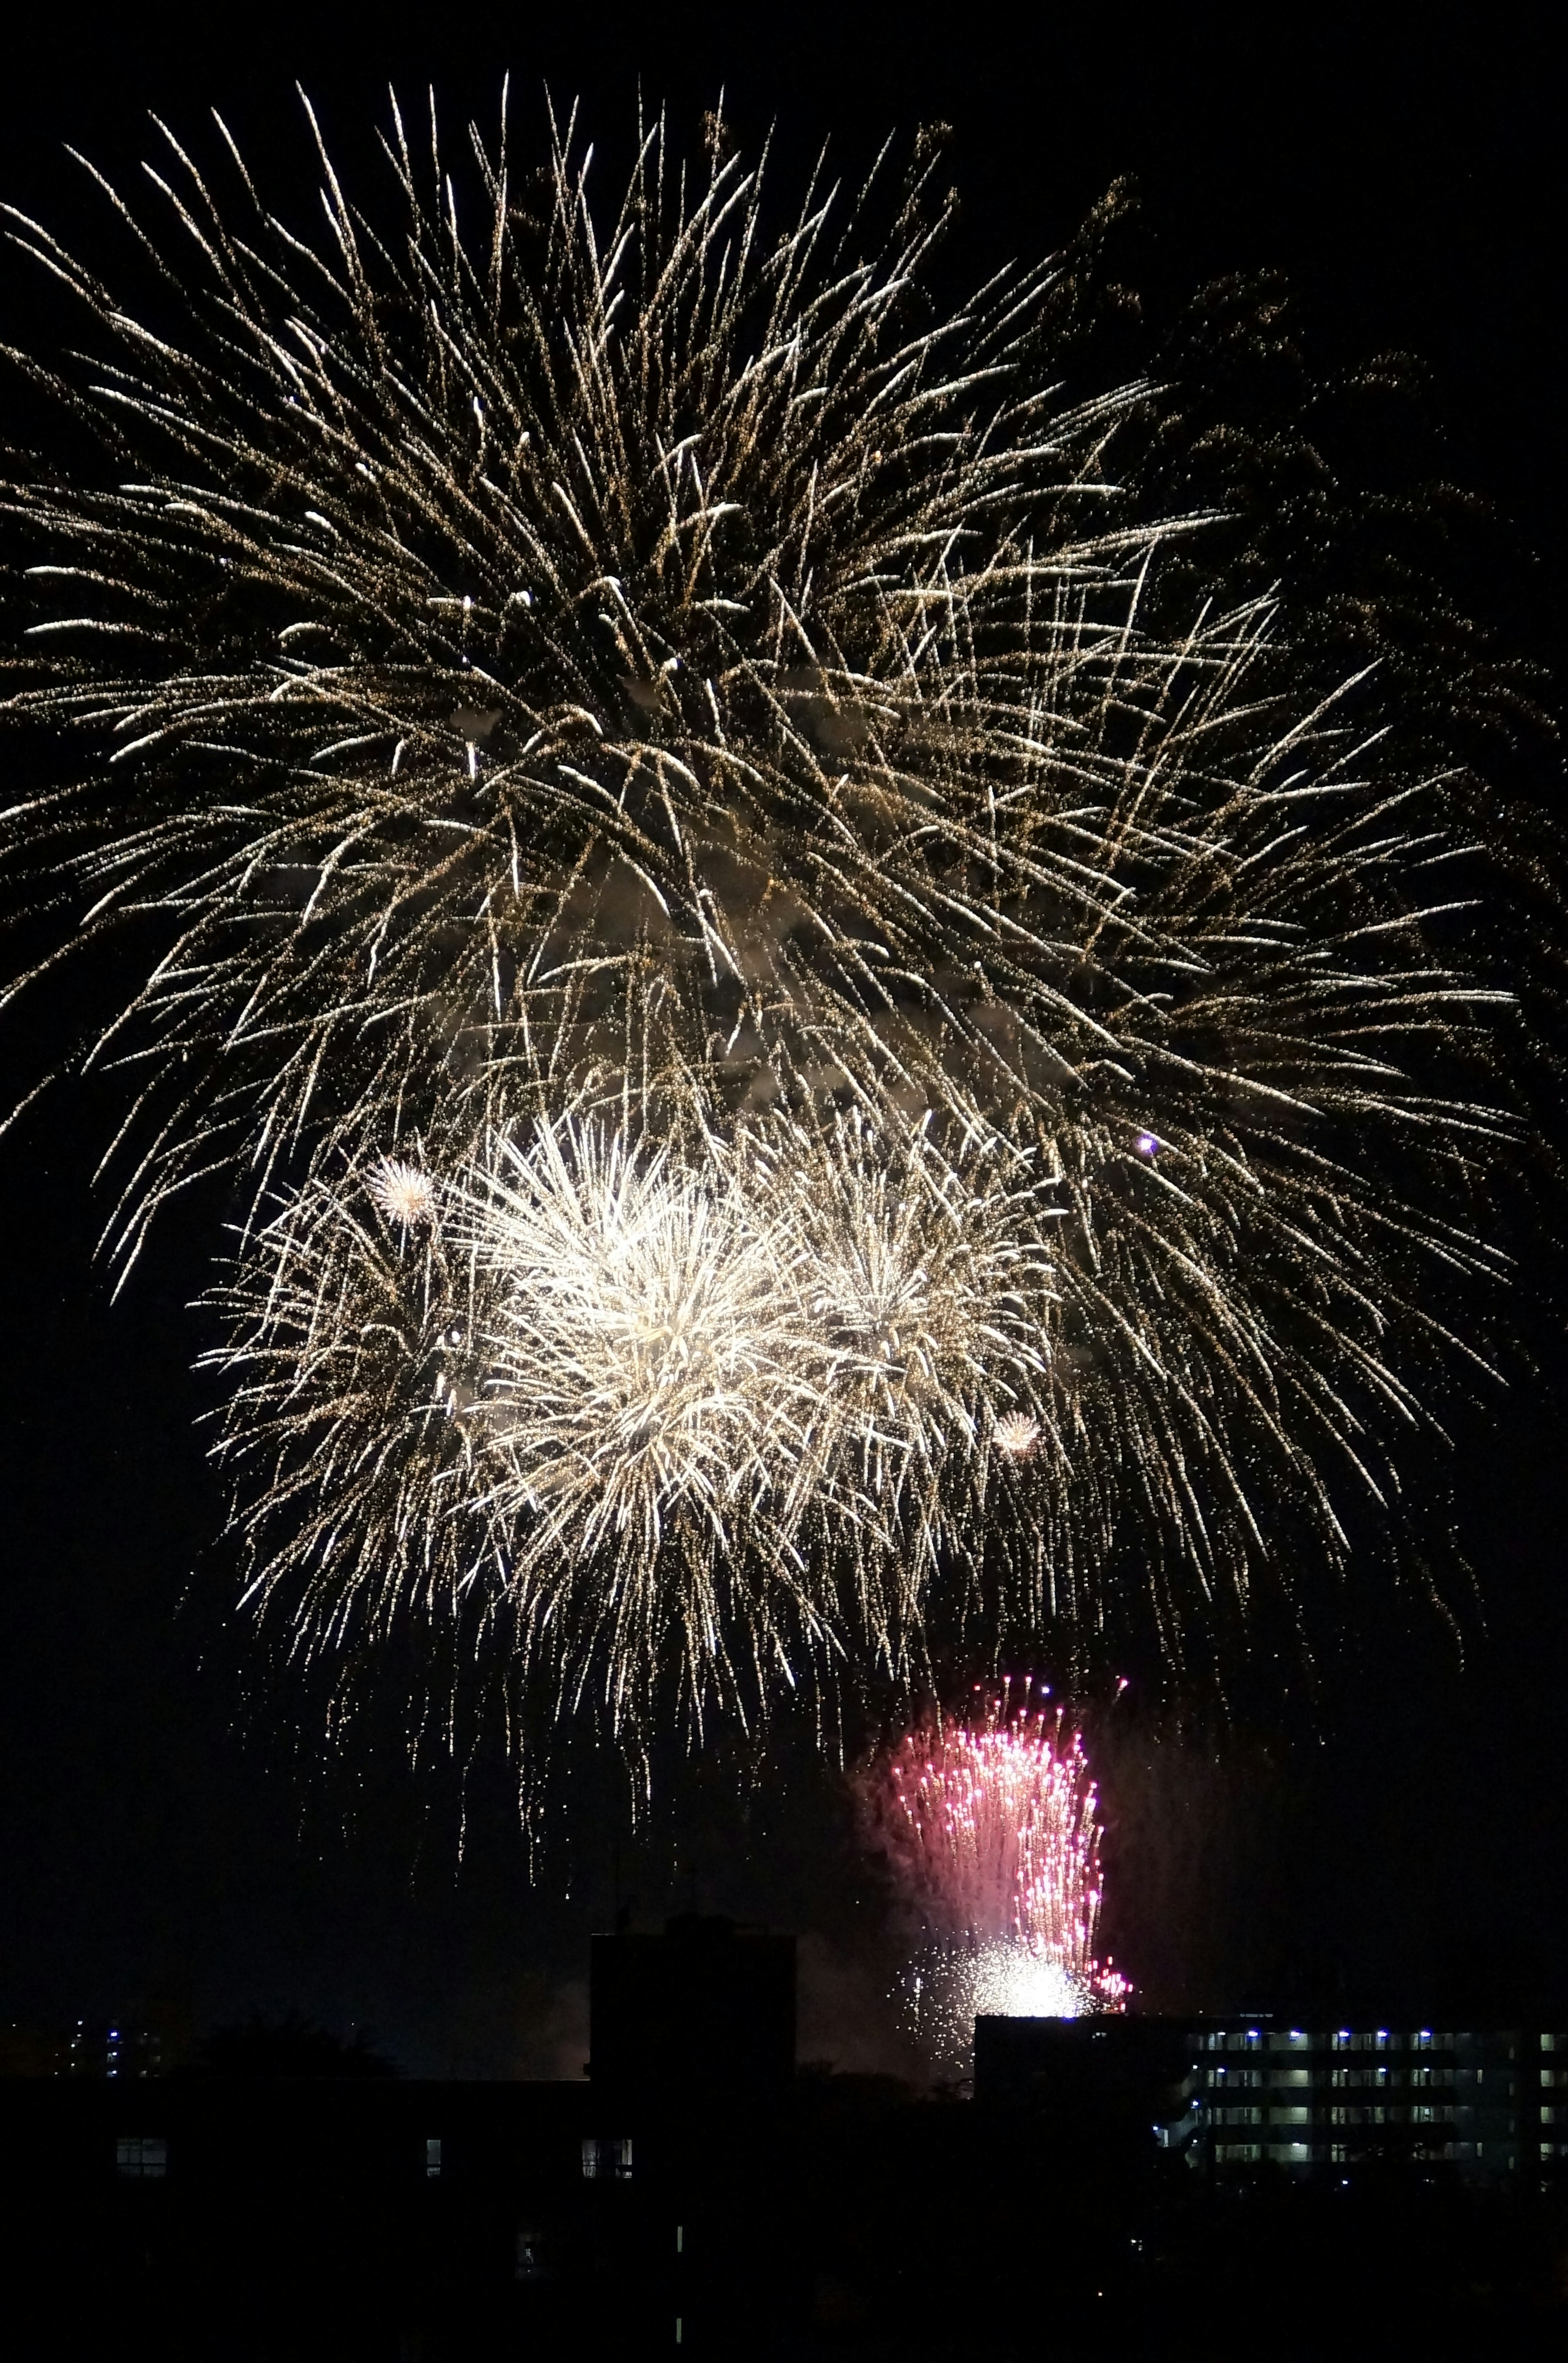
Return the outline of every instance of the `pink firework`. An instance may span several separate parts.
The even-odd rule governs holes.
[[[905,1983],[917,2021],[948,2051],[966,2050],[975,2014],[1062,2016],[1123,2007],[1129,1988],[1094,1949],[1102,1895],[1097,1795],[1080,1737],[1055,1710],[1029,1704],[1030,1686],[1009,1683],[976,1701],[976,1714],[963,1722],[941,1716],[907,1736],[863,1792],[875,1836],[906,1896],[926,1925],[927,1943]]]

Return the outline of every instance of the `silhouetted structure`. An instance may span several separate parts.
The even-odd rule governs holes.
[[[1057,2355],[1251,2357],[1265,2319],[1271,2357],[1559,2353],[1567,2331],[1568,2183],[1556,2185],[1555,2115],[1531,2147],[1540,2112],[1555,2110],[1556,2035],[1479,2037],[1355,2048],[1355,2034],[1145,2019],[979,2022],[975,2101],[918,2094],[893,2079],[789,2071],[793,2002],[790,1941],[698,1921],[646,1938],[624,1931],[595,1945],[592,2080],[552,2084],[432,2083],[333,2071],[323,2045],[245,2051],[238,2071],[132,2080],[57,2074],[0,2084],[0,2219],[6,2226],[6,2350],[44,2363],[101,2352],[178,2363],[259,2363],[329,2354],[335,2363],[489,2363],[694,2353],[764,2363],[1053,2363]],[[1392,2114],[1353,2158],[1333,2157],[1335,2108],[1452,2110],[1408,2124],[1475,2140],[1508,2137],[1532,2170],[1467,2185],[1474,2160],[1408,2142]],[[1334,2075],[1384,2070],[1386,2084],[1335,2084]]]
[[[1152,2166],[1156,2152],[1182,2151],[1190,2159],[1198,2156],[1203,2119],[1197,2095],[1201,2082],[1191,2030],[1181,2022],[1127,2014],[1058,2019],[981,2016],[975,2022],[974,2098],[983,2109],[1027,2107],[1048,2121],[1053,2140],[1082,2156],[1117,2163],[1126,2174]]]
[[[627,2096],[679,2096],[722,2106],[778,2102],[790,2090],[795,2065],[795,1940],[718,1917],[692,1914],[671,1918],[662,1935],[621,1930],[591,1939],[590,2071],[598,2091]]]

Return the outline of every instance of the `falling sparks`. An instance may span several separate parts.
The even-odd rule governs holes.
[[[924,145],[878,232],[879,183],[846,204],[814,183],[792,224],[722,139],[693,172],[661,123],[645,133],[624,196],[596,217],[576,123],[556,124],[539,204],[517,204],[503,111],[466,194],[392,122],[385,219],[322,165],[326,227],[308,247],[226,152],[209,175],[173,142],[139,231],[181,301],[158,321],[15,209],[8,235],[81,300],[92,363],[31,373],[116,454],[110,475],[15,471],[0,500],[35,605],[6,710],[85,743],[80,776],[7,815],[4,859],[18,901],[136,985],[82,1053],[129,1078],[111,1252],[131,1262],[158,1209],[215,1167],[248,1193],[238,1266],[224,1282],[223,1437],[250,1596],[307,1656],[439,1626],[625,1728],[668,1682],[695,1724],[717,1702],[746,1714],[848,1665],[911,1677],[933,1616],[1026,1633],[1056,1617],[1095,1625],[1130,1555],[1165,1645],[1250,1593],[1273,1518],[1342,1565],[1347,1494],[1380,1514],[1400,1496],[1394,1454],[1463,1347],[1457,1294],[1501,1277],[1483,1185],[1514,1126],[1495,1103],[1494,989],[1439,926],[1444,861],[1472,846],[1448,773],[1409,772],[1381,731],[1375,681],[1324,696],[1269,605],[1184,607],[1177,555],[1205,521],[1137,512],[1115,471],[1139,385],[1066,404],[1049,342],[1051,262],[1004,272],[948,317],[921,294],[948,210]]]
[[[1094,1948],[1101,1900],[1098,1803],[1080,1737],[1057,1713],[1028,1703],[1028,1686],[1009,1685],[976,1699],[976,1712],[963,1721],[939,1716],[906,1736],[889,1758],[862,1781],[862,1797],[874,1837],[924,1934],[903,1985],[910,2014],[934,2063],[954,2073],[966,2069],[976,2014],[1066,2016],[1123,2006],[1129,1988]]]

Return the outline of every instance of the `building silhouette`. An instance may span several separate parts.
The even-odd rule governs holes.
[[[593,1944],[590,2076],[558,2083],[417,2082],[333,2060],[330,2043],[211,2045],[204,2069],[133,2077],[63,2068],[0,2080],[0,2351],[39,2363],[104,2352],[171,2363],[518,2363],[520,2358],[701,2355],[794,2363],[1119,2357],[1251,2357],[1265,2321],[1271,2355],[1561,2354],[1568,2336],[1568,2113],[1558,2141],[1557,2073],[1568,2074],[1568,2035],[1139,2018],[978,2021],[972,2101],[872,2078],[795,2069],[792,1940],[690,1914],[656,1935],[622,1928]]]

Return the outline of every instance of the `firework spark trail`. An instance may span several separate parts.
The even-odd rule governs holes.
[[[889,1759],[861,1781],[861,1798],[871,1834],[926,1935],[905,1980],[905,1996],[922,2037],[949,2068],[967,2063],[976,2014],[1063,2015],[1124,2005],[1127,1983],[1094,1949],[1101,1899],[1098,1801],[1079,1735],[1066,1726],[1061,1713],[1028,1705],[1029,1685],[1008,1685],[977,1702],[977,1712],[964,1722],[941,1716],[906,1736]]]
[[[1441,939],[1448,862],[1473,849],[1450,781],[1401,769],[1367,681],[1320,696],[1264,604],[1146,627],[1169,550],[1201,522],[1132,514],[1115,468],[1139,386],[1066,405],[1049,334],[1050,265],[1005,271],[950,316],[923,292],[945,213],[923,148],[877,234],[880,178],[850,202],[819,178],[781,231],[757,171],[723,149],[689,173],[660,122],[646,134],[621,206],[596,227],[574,126],[556,127],[541,205],[519,204],[504,146],[476,139],[466,212],[437,150],[418,162],[392,113],[392,225],[355,210],[321,152],[327,232],[311,248],[271,212],[230,150],[228,194],[174,142],[139,235],[162,292],[124,294],[14,209],[9,235],[83,302],[98,355],[58,372],[14,355],[113,455],[105,482],[39,467],[0,488],[35,608],[7,709],[87,737],[83,776],[6,817],[6,870],[72,949],[159,932],[159,954],[83,1056],[130,1079],[112,1251],[128,1262],[160,1205],[215,1166],[237,1176],[252,1209],[232,1287],[226,1438],[254,1585],[309,1647],[482,1596],[492,1634],[613,1702],[647,1693],[671,1632],[684,1695],[754,1700],[851,1658],[904,1668],[931,1601],[979,1603],[993,1627],[1096,1616],[1129,1530],[1165,1642],[1256,1579],[1261,1503],[1343,1562],[1342,1494],[1396,1503],[1395,1449],[1478,1331],[1464,1289],[1499,1277],[1484,1185],[1505,1142],[1491,986]],[[713,1392],[674,1383],[666,1297],[685,1272]],[[429,1359],[445,1326],[491,1341],[436,1420]],[[531,1143],[582,1122],[597,1145],[548,1204]],[[754,1283],[768,1228],[784,1271],[786,1354]],[[612,1227],[619,1279],[587,1234],[646,1191],[653,1229]],[[1021,1185],[1050,1198],[1021,1233],[997,1202]]]

